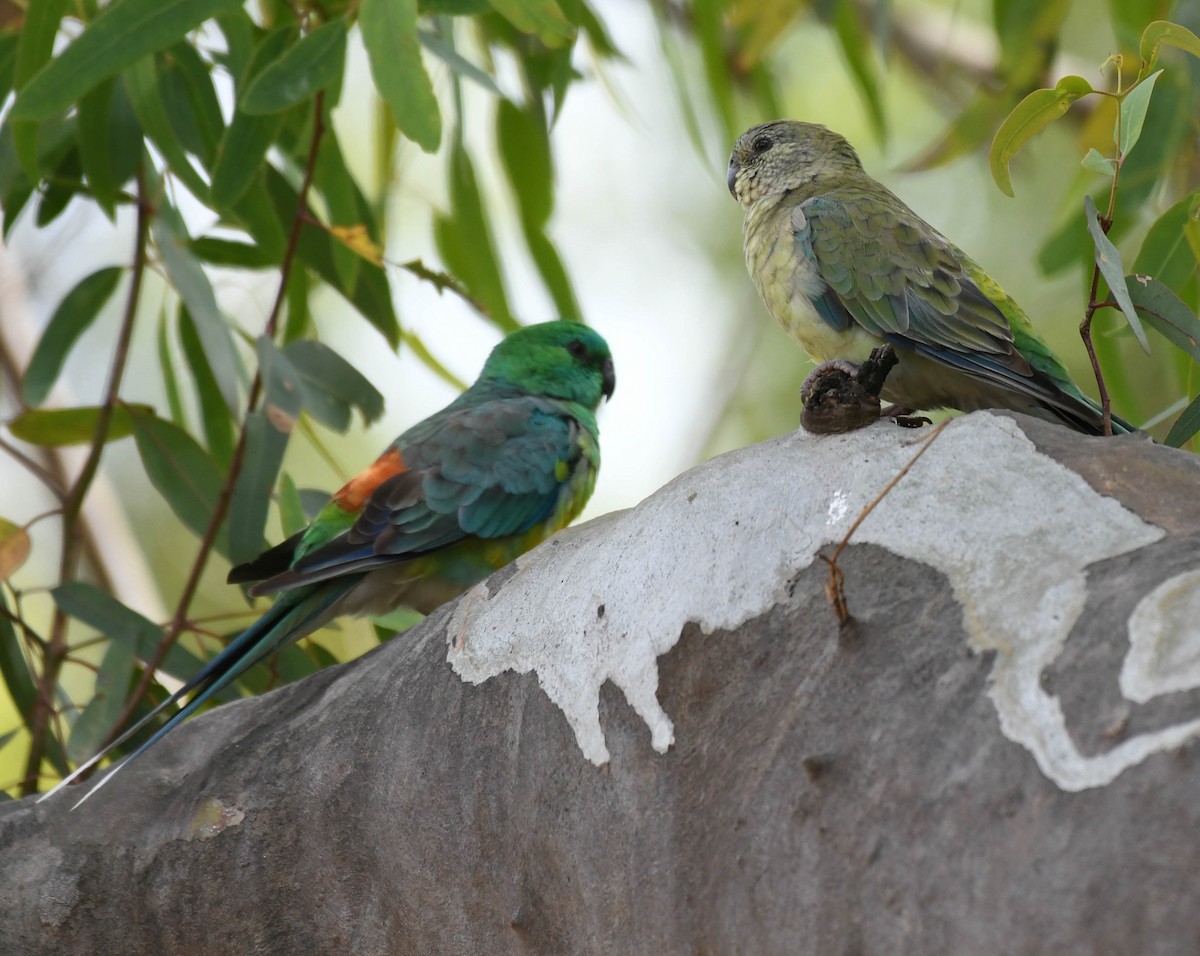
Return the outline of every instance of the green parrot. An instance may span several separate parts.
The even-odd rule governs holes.
[[[507,336],[492,350],[477,381],[445,408],[402,433],[378,459],[336,493],[307,528],[229,574],[230,583],[255,581],[251,595],[280,594],[274,605],[183,686],[110,745],[84,763],[41,799],[46,799],[134,735],[160,713],[192,695],[118,770],[146,751],[228,684],[282,647],[343,614],[379,614],[404,605],[427,614],[573,521],[592,494],[600,462],[596,409],[616,388],[610,348],[597,332],[576,322],[560,321],[526,327]],[[113,771],[88,792],[85,799],[115,775]]]
[[[818,361],[862,363],[876,347],[890,342],[899,360],[884,382],[881,396],[906,410],[1008,408],[1060,423],[1089,434],[1103,433],[1100,407],[1080,391],[1020,307],[973,261],[864,170],[854,149],[842,136],[822,126],[790,119],[755,126],[738,137],[730,158],[726,183],[744,210],[744,246],[747,268],[770,314]],[[1130,432],[1133,426],[1113,416],[1113,431]]]

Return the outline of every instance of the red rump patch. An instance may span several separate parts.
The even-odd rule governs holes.
[[[398,448],[390,448],[373,463],[361,472],[334,495],[333,500],[345,511],[355,513],[360,511],[365,502],[380,484],[389,478],[407,470]]]

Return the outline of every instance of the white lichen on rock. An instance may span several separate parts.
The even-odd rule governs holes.
[[[801,432],[726,455],[682,475],[633,509],[578,527],[522,557],[499,585],[480,584],[461,600],[451,619],[451,664],[462,678],[477,683],[508,670],[536,673],[541,686],[566,715],[585,757],[599,764],[609,759],[597,710],[601,685],[611,679],[650,728],[653,748],[664,753],[673,741],[673,724],[657,700],[657,658],[675,645],[685,624],[695,622],[706,633],[734,628],[787,600],[787,588],[798,572],[812,564],[822,546],[839,541],[860,513],[913,457],[930,433],[908,431],[883,423],[848,435],[818,437]],[[1104,785],[1151,753],[1171,748],[1200,731],[1200,723],[1172,726],[1126,740],[1104,753],[1085,757],[1073,743],[1058,701],[1041,687],[1041,673],[1055,660],[1085,603],[1088,565],[1151,544],[1164,534],[1037,449],[1011,418],[976,413],[953,422],[860,526],[852,541],[873,544],[941,571],[951,583],[972,648],[997,652],[989,691],[1005,735],[1028,749],[1044,773],[1066,791]],[[849,589],[870,587],[870,582],[848,581]]]

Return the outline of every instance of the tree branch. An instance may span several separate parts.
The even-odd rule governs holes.
[[[64,499],[62,517],[62,539],[59,580],[64,582],[74,578],[84,540],[77,527],[83,502],[98,470],[119,396],[122,379],[126,368],[145,266],[150,214],[149,204],[146,196],[144,171],[140,163],[137,174],[137,221],[130,289],[115,349],[106,392],[97,421],[89,454],[80,473]],[[38,686],[38,700],[30,722],[31,744],[21,789],[24,796],[36,791],[41,764],[46,752],[51,721],[54,714],[54,697],[61,668],[69,650],[67,642],[67,616],[56,608],[49,640],[45,649],[43,669]]]

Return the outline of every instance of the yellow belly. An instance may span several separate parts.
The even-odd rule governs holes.
[[[747,216],[744,248],[748,270],[769,312],[806,352],[819,361],[840,358],[856,362],[862,362],[883,340],[854,323],[841,330],[834,328],[815,310],[813,300],[823,294],[826,287],[815,266],[797,248],[792,232],[791,217],[772,210],[777,215]]]

